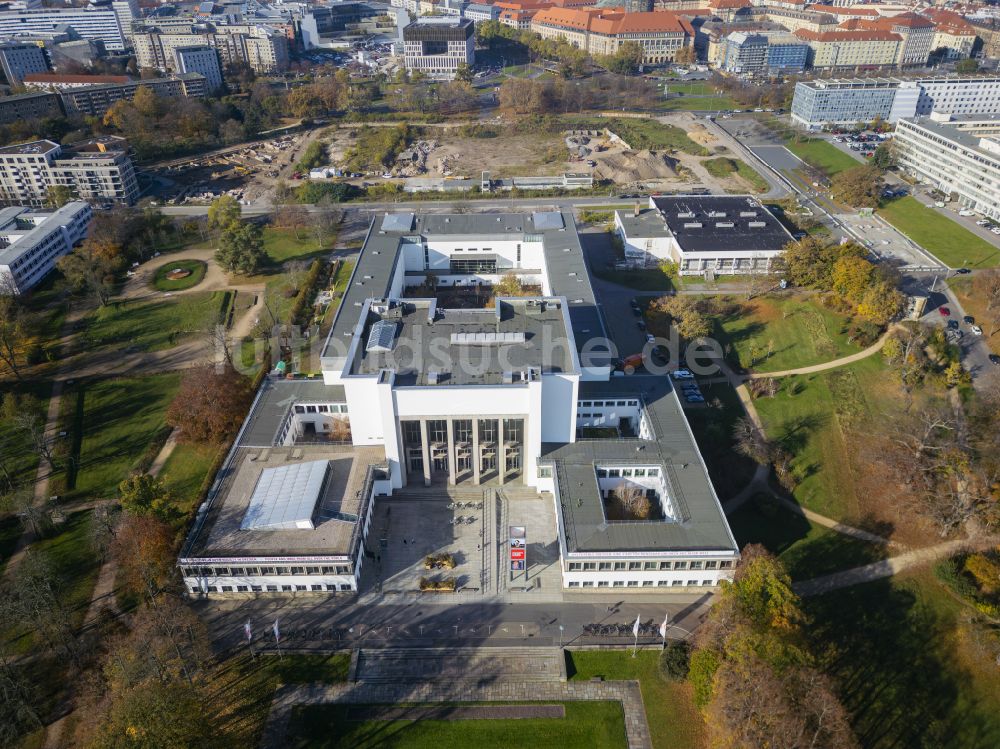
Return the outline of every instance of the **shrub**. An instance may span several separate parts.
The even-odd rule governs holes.
[[[659,660],[660,674],[669,681],[677,681],[687,678],[690,667],[690,647],[687,642],[679,641],[670,644],[662,651]]]
[[[700,708],[704,708],[711,701],[713,694],[713,682],[715,674],[721,664],[720,655],[713,650],[707,649],[700,649],[691,654],[689,661],[688,679],[693,688],[693,696],[695,704]]]

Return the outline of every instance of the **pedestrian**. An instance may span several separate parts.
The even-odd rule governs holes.
[[[403,542],[405,546],[407,543],[407,541],[404,537]]]

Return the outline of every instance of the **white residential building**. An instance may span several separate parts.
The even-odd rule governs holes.
[[[0,294],[13,293],[22,295],[46,276],[53,268],[58,259],[71,251],[76,244],[84,239],[92,216],[92,207],[83,201],[73,201],[56,210],[41,212],[24,207],[8,207],[0,209]]]
[[[321,353],[322,379],[267,379],[187,539],[179,561],[188,595],[294,595],[359,590],[366,559],[387,559],[385,526],[371,539],[372,511],[387,496],[422,490],[427,513],[441,511],[449,487],[470,493],[489,487],[528,495],[534,517],[526,522],[528,563],[544,542],[566,593],[593,587],[639,591],[707,591],[730,577],[739,553],[669,377],[613,377],[614,354],[594,294],[571,211],[492,214],[376,213]],[[490,304],[444,306],[443,294],[472,297],[510,273],[538,292],[526,297],[495,297]],[[642,519],[616,515],[611,495],[626,486],[650,499],[650,514]],[[515,551],[516,543],[497,538],[490,553]],[[594,426],[615,436],[584,438]],[[544,526],[550,535],[543,542],[536,531]],[[510,553],[511,571],[519,557]]]
[[[959,205],[1000,222],[1000,118],[966,117],[932,114],[932,116],[900,120],[897,124],[893,144],[899,168],[923,183],[948,194],[957,194]]]
[[[209,45],[201,45],[189,47],[174,48],[175,70],[180,73],[199,73],[205,77],[206,89],[210,92],[219,91],[223,86],[223,78],[218,54],[215,48]]]
[[[69,187],[78,198],[89,202],[131,204],[138,198],[139,190],[133,165],[124,139],[113,136],[105,136],[64,147],[52,141],[42,140],[0,148],[0,202],[10,205],[45,206],[50,187],[57,185]]]
[[[53,8],[26,10],[0,10],[0,37],[15,37],[20,34],[51,32],[65,26],[72,28],[82,39],[93,39],[102,41],[109,52],[122,52],[129,46],[126,37],[132,19],[139,17],[138,4],[133,0],[116,0],[112,2],[76,8]]]

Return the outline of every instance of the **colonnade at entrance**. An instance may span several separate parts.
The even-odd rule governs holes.
[[[466,481],[476,485],[490,482],[501,484],[522,478],[526,417],[475,417],[471,418],[421,418],[401,421],[404,479],[408,483],[422,477],[425,487],[445,478],[451,486]]]

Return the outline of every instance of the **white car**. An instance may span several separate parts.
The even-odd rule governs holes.
[[[966,217],[970,217],[975,215],[975,212],[971,210],[965,209],[959,211],[959,216]]]
[[[978,325],[970,325],[970,330],[974,335],[981,336],[983,333],[982,328]]]
[[[676,380],[687,380],[694,379],[694,375],[688,370],[678,369],[673,374],[673,378]]]
[[[996,235],[1000,235],[1000,227],[992,227],[990,231]]]

